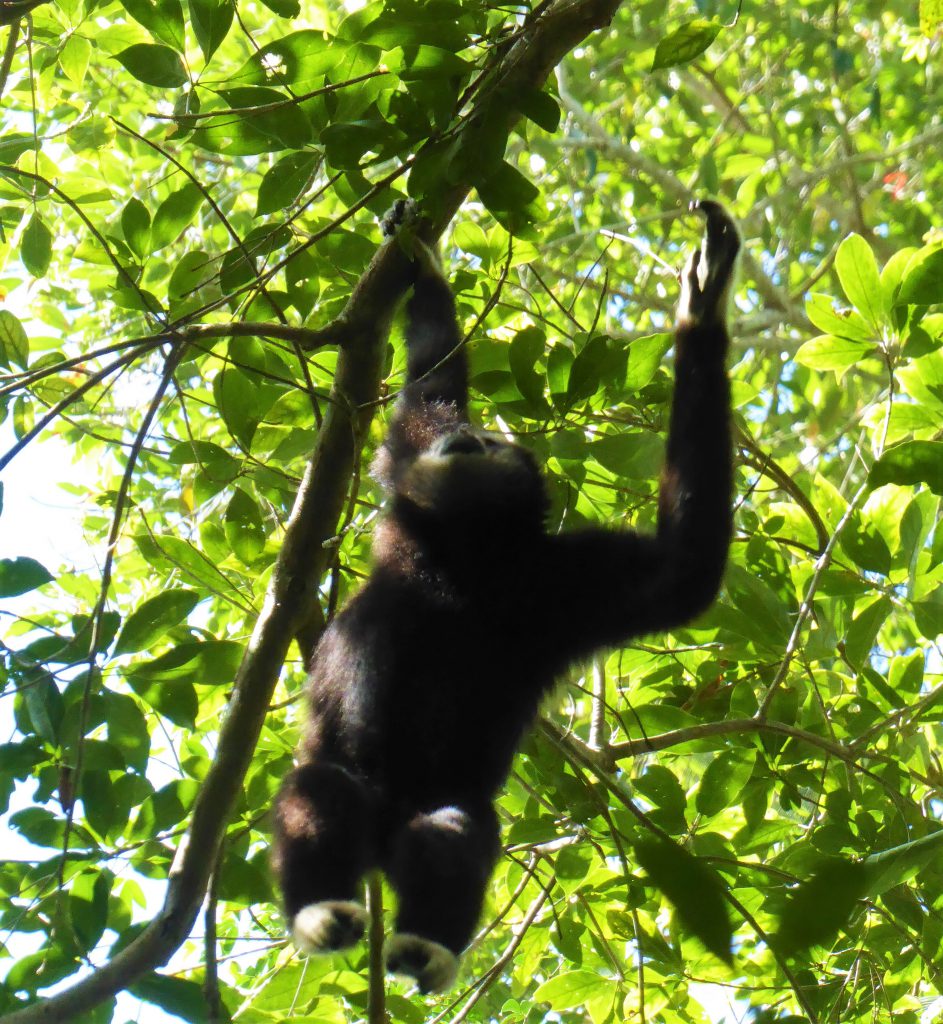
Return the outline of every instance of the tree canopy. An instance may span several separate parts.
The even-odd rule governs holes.
[[[940,803],[943,682],[943,230],[935,204],[943,194],[940,0],[789,3],[544,0],[531,6],[454,0],[1,0],[0,5],[0,468],[11,467],[3,514],[0,805],[12,855],[0,863],[0,1022],[150,1020],[273,1022],[720,1022],[928,1021],[943,1012],[943,834]],[[405,253],[381,244],[377,218],[400,196],[414,196],[440,239],[470,351],[474,417],[517,438],[546,464],[554,531],[594,522],[651,529],[671,391],[670,332],[678,268],[701,232],[688,201],[717,195],[740,219],[745,244],[732,328],[737,481],[736,533],[721,599],[689,628],[629,645],[577,670],[548,702],[499,803],[505,843],[480,931],[453,992],[428,1000],[381,976],[376,940],[344,956],[304,961],[286,939],[269,868],[270,802],[291,761],[303,712],[304,666],[322,627],[364,578],[380,496],[366,469],[404,375],[401,324],[393,306],[409,285]],[[31,477],[46,477],[52,436],[72,453],[68,491],[85,541],[62,559],[20,519]],[[392,898],[373,884],[376,931]],[[502,655],[482,640],[481,672]]]

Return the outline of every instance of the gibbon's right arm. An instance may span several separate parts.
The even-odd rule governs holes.
[[[565,657],[581,657],[601,647],[620,645],[633,636],[682,626],[708,607],[720,588],[732,531],[732,466],[729,387],[725,366],[728,348],[727,305],[741,241],[734,222],[719,202],[703,201],[691,205],[707,219],[702,246],[691,255],[681,276],[682,289],[675,329],[675,381],[664,469],[659,493],[656,535],[641,535],[633,531],[596,528],[550,537],[551,554],[541,586],[554,595],[552,619]]]

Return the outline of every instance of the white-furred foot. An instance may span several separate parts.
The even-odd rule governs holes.
[[[368,920],[367,910],[360,904],[353,901],[332,900],[309,904],[302,908],[295,916],[292,922],[292,939],[297,949],[305,955],[329,954],[353,946],[363,936]]]
[[[459,958],[439,943],[408,933],[399,933],[392,936],[386,944],[385,953],[387,970],[392,973],[407,976],[415,980],[422,994],[445,991],[452,985],[458,973]]]

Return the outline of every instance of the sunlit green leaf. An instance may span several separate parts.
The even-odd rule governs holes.
[[[662,39],[657,46],[651,69],[654,71],[687,63],[699,56],[708,48],[720,32],[721,26],[718,22],[696,19],[686,23]]]

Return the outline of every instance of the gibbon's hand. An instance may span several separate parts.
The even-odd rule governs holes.
[[[689,207],[703,214],[706,220],[706,228],[700,249],[692,252],[680,276],[682,288],[677,317],[678,326],[724,322],[740,243],[739,233],[733,220],[721,204],[712,200],[694,200]]]

